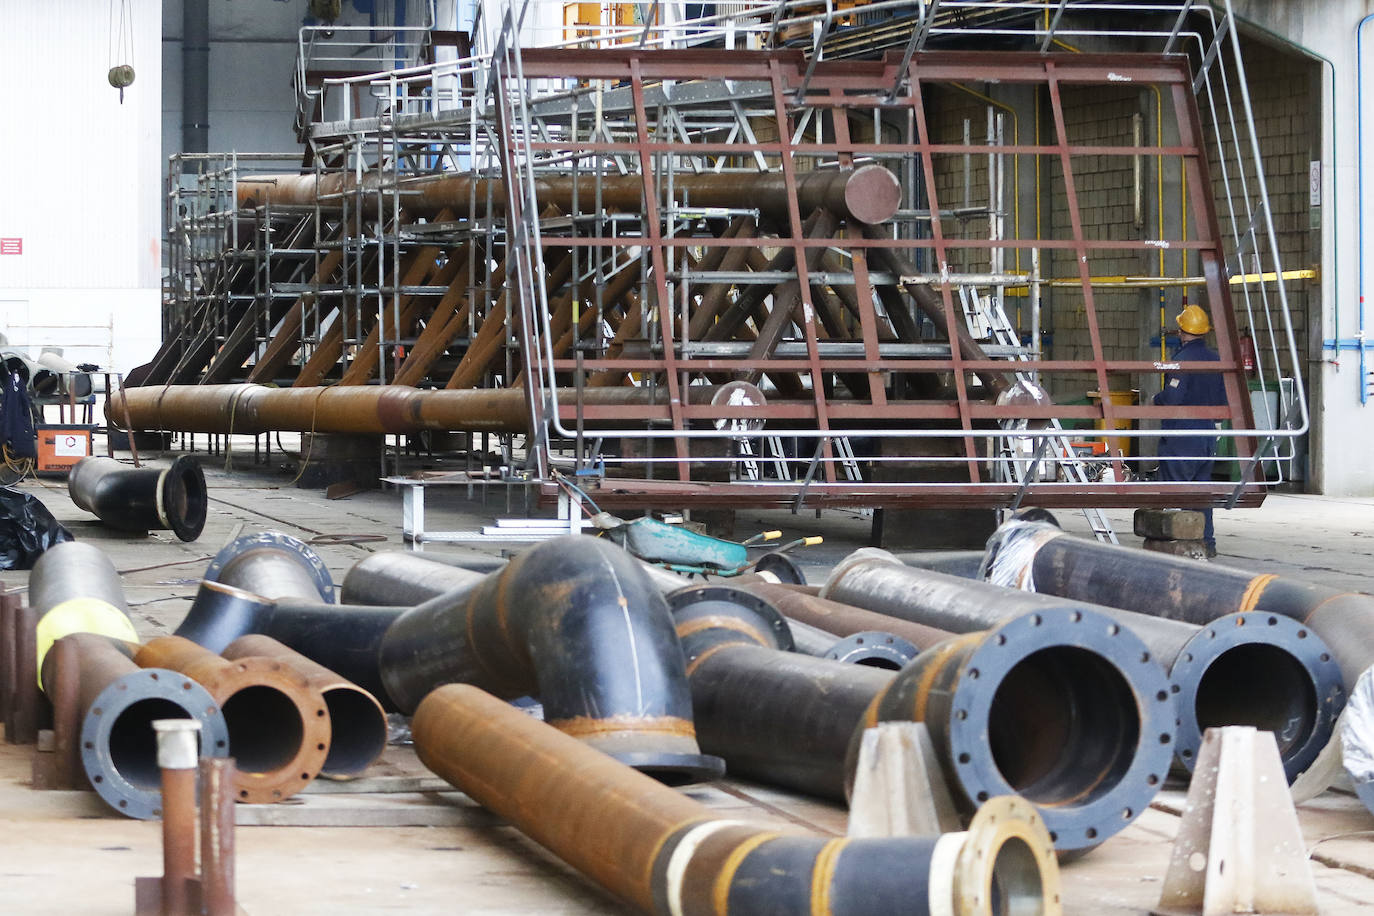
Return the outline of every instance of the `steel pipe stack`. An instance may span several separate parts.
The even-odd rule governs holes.
[[[1346,697],[1330,651],[1317,636],[1295,622],[1273,614],[1233,614],[1202,627],[1090,603],[1012,589],[904,565],[883,551],[863,548],[835,567],[823,590],[828,597],[888,615],[960,633],[976,632],[1019,616],[1052,610],[1108,616],[1143,640],[1153,658],[1169,671],[1176,708],[1178,761],[1191,771],[1206,728],[1225,725],[1250,725],[1274,732],[1289,780],[1306,769],[1329,740]]]
[[[238,800],[250,803],[271,803],[287,798],[304,788],[319,773],[329,752],[330,720],[326,704],[319,691],[280,661],[272,658],[243,658],[232,662],[181,637],[169,636],[152,640],[137,651],[134,658],[141,667],[171,669],[201,684],[221,709],[229,735],[230,753],[236,760],[235,793]]]
[[[130,468],[111,458],[89,457],[78,460],[68,474],[68,491],[76,506],[94,514],[107,526],[121,530],[143,533],[154,530],[172,530],[181,541],[194,541],[199,537],[206,521],[208,494],[203,472],[197,459],[190,455],[178,457],[167,469]]]
[[[535,695],[543,702],[546,721],[616,758],[672,781],[693,781],[718,775],[724,767],[719,760],[699,753],[683,656],[665,602],[637,561],[617,546],[590,536],[570,536],[550,540],[518,555],[506,568],[419,605],[397,618],[381,639],[380,677],[392,701],[403,711],[413,711],[428,692],[445,683],[471,683],[507,698]]]
[[[1374,663],[1374,596],[1336,589],[1272,573],[1256,573],[1076,538],[1047,523],[1013,520],[1004,524],[990,541],[985,565],[990,574],[1011,581],[1021,580],[1038,592],[1099,603],[1204,626],[1233,613],[1265,612],[1292,618],[1322,637],[1339,667],[1348,692],[1361,674]]]
[[[134,645],[91,633],[75,633],[59,639],[45,660],[45,682],[54,706],[55,743],[59,756],[68,753],[78,760],[92,788],[116,811],[138,819],[161,817],[157,744],[151,723],[165,719],[190,719],[199,723],[201,756],[222,757],[228,753],[229,733],[219,707],[203,687],[184,675],[162,668],[141,668],[133,661]],[[70,762],[58,761],[57,766],[69,774],[58,782],[73,788]]]
[[[721,820],[710,809],[625,767],[473,687],[449,685],[432,692],[419,707],[412,725],[418,754],[425,765],[615,895],[647,914],[729,913],[733,916],[824,912],[850,916],[902,913],[968,916],[990,912],[1059,914],[1058,869],[1053,849],[1032,808],[1018,799],[996,799],[974,817],[967,832],[939,836],[845,839]]]
[[[813,794],[841,798],[863,727],[888,718],[921,721],[928,726],[947,781],[965,816],[994,794],[1021,794],[1038,806],[1061,851],[1091,848],[1126,826],[1148,803],[1163,782],[1173,750],[1173,708],[1165,676],[1138,638],[1099,614],[1052,611],[1019,618],[984,632],[952,638],[925,651],[898,674],[777,651],[788,643],[778,635],[785,622],[766,601],[741,590],[709,586],[677,592],[671,599],[688,662],[688,670],[702,748],[725,758],[730,772]],[[940,688],[899,709],[878,704],[916,670],[939,678]]]

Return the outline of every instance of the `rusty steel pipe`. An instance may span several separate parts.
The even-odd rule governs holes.
[[[1177,731],[1175,748],[1180,764],[1191,771],[1206,728],[1227,725],[1251,725],[1274,732],[1289,780],[1307,768],[1329,740],[1345,697],[1338,668],[1320,637],[1293,621],[1274,614],[1236,614],[1203,627],[1091,603],[1013,589],[900,564],[891,554],[869,548],[855,552],[834,568],[823,590],[828,596],[881,613],[967,634],[1022,615],[1051,609],[1108,616],[1142,639],[1153,658],[1169,672],[1176,704]]]
[[[14,743],[13,732],[14,703],[17,695],[18,681],[15,617],[21,602],[19,591],[4,589],[0,594],[0,721],[5,725],[6,743]]]
[[[186,675],[162,668],[141,668],[132,660],[136,646],[98,634],[76,632],[59,640],[45,659],[45,681],[55,709],[54,730],[58,750],[70,745],[76,770],[114,810],[131,817],[147,819],[159,816],[157,749],[151,723],[158,720],[187,719],[197,722],[204,756],[215,757],[227,754],[229,736],[222,712],[206,690]]]
[[[802,592],[791,587],[758,582],[740,586],[764,599],[786,616],[840,637],[846,637],[867,631],[874,631],[890,633],[907,641],[919,649],[926,649],[953,636],[950,631],[875,612]]]
[[[352,776],[363,772],[380,756],[386,746],[388,734],[386,714],[378,700],[366,690],[267,635],[251,634],[236,639],[221,655],[232,661],[253,657],[273,658],[284,663],[323,695],[329,714],[331,737],[328,755],[320,769],[324,776]]]
[[[203,758],[200,762],[200,792],[201,906],[204,916],[236,916],[235,885],[235,760],[228,758]]]
[[[188,455],[176,458],[168,468],[130,468],[109,457],[85,457],[75,463],[68,475],[68,489],[75,506],[94,514],[107,526],[121,530],[139,532],[171,529],[181,541],[195,541],[205,525],[208,497],[204,475],[197,458]]]
[[[620,760],[674,782],[716,777],[724,767],[718,759],[701,754],[697,744],[683,656],[666,604],[636,560],[621,548],[591,536],[567,536],[549,540],[516,556],[507,567],[424,603],[403,614],[388,629],[380,642],[380,675],[391,699],[404,712],[413,711],[428,692],[445,683],[471,683],[510,699],[532,694],[542,701],[547,722]]]
[[[180,385],[132,387],[111,394],[106,406],[107,417],[122,425],[126,413],[134,429],[216,433],[256,434],[284,430],[304,432],[376,435],[458,430],[519,434],[531,431],[526,391],[519,388],[419,389],[400,385],[276,388],[247,383],[222,385]],[[634,387],[583,388],[581,401],[588,406],[666,406],[668,401],[667,389]],[[686,389],[692,403],[709,404],[715,387],[695,386]],[[559,404],[574,404],[580,396],[575,389],[557,389]],[[622,421],[587,421],[588,428]]]
[[[196,722],[178,718],[150,723],[156,735],[157,753],[156,758],[160,773],[163,861],[160,899],[162,916],[190,916],[200,910],[193,902],[196,896],[196,769],[197,765]]]
[[[891,220],[900,204],[900,187],[893,173],[875,164],[852,169],[803,173],[796,178],[796,200],[803,213],[823,207],[846,219],[873,225]],[[704,208],[754,206],[783,221],[789,215],[789,195],[783,174],[734,174],[713,175],[675,175],[671,186],[677,203]],[[541,208],[551,205],[571,214],[576,194],[584,207],[598,198],[603,207],[632,213],[643,208],[644,182],[640,176],[540,177],[533,184]],[[454,174],[435,179],[402,183],[408,214],[433,215],[446,208],[466,214],[474,204],[481,212],[490,198],[496,208],[505,209],[505,190],[502,182]],[[269,176],[237,182],[237,206],[250,209],[268,204],[312,206],[331,195],[350,193],[360,184],[350,173],[338,172],[317,179],[313,174]],[[387,178],[371,172],[360,180],[363,190],[381,189]]]
[[[53,707],[53,728],[52,779],[49,788],[72,790],[87,788],[82,772],[80,735],[81,711],[79,698],[80,688],[80,659],[73,637],[65,637],[55,643],[44,663],[53,670],[45,679],[48,686],[45,691]]]
[[[1005,912],[1059,914],[1058,865],[1044,829],[1028,805],[1016,799],[999,799],[974,818],[967,832],[940,836],[848,839],[722,820],[711,809],[619,764],[472,686],[449,685],[432,692],[421,704],[412,723],[417,752],[424,765],[515,826],[615,896],[646,913],[677,916],[728,912],[734,916],[819,912],[861,916],[892,913],[974,915],[1005,907]]]
[[[222,710],[229,736],[229,750],[239,763],[234,785],[238,800],[251,803],[270,803],[289,797],[302,789],[318,774],[328,753],[330,734],[329,712],[320,692],[278,660],[267,658],[246,658],[231,662],[181,637],[169,636],[152,640],[137,651],[134,659],[140,666],[173,669],[200,683]]]
[[[42,697],[38,685],[39,672],[38,665],[39,641],[37,631],[39,616],[33,607],[21,604],[13,615],[15,655],[15,692],[12,698],[11,719],[6,723],[8,743],[23,744],[36,744],[40,725]]]

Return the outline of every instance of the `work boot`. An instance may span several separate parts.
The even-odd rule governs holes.
[[[1210,560],[1217,556],[1217,549],[1215,544],[1207,544],[1205,550],[1206,558]]]

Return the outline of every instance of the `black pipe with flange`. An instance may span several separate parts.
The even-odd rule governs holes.
[[[207,519],[208,493],[203,472],[197,459],[191,456],[180,456],[168,468],[130,468],[109,457],[85,457],[75,463],[68,475],[68,491],[75,505],[96,515],[105,525],[126,531],[172,530],[181,541],[195,541],[200,535]]]

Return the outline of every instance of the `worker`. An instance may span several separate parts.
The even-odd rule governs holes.
[[[1212,477],[1216,440],[1215,436],[1164,436],[1158,442],[1159,469],[1158,480],[1169,482],[1209,482]],[[1163,389],[1152,399],[1156,406],[1224,406],[1227,402],[1221,374],[1217,372],[1174,372],[1166,373]],[[1218,362],[1218,353],[1207,347],[1204,337],[1211,330],[1207,313],[1197,305],[1187,305],[1175,319],[1181,344],[1172,356],[1176,362]],[[1198,418],[1178,418],[1161,420],[1162,430],[1215,429],[1215,421]],[[1217,556],[1212,508],[1201,509],[1205,517],[1204,540],[1207,557]]]

